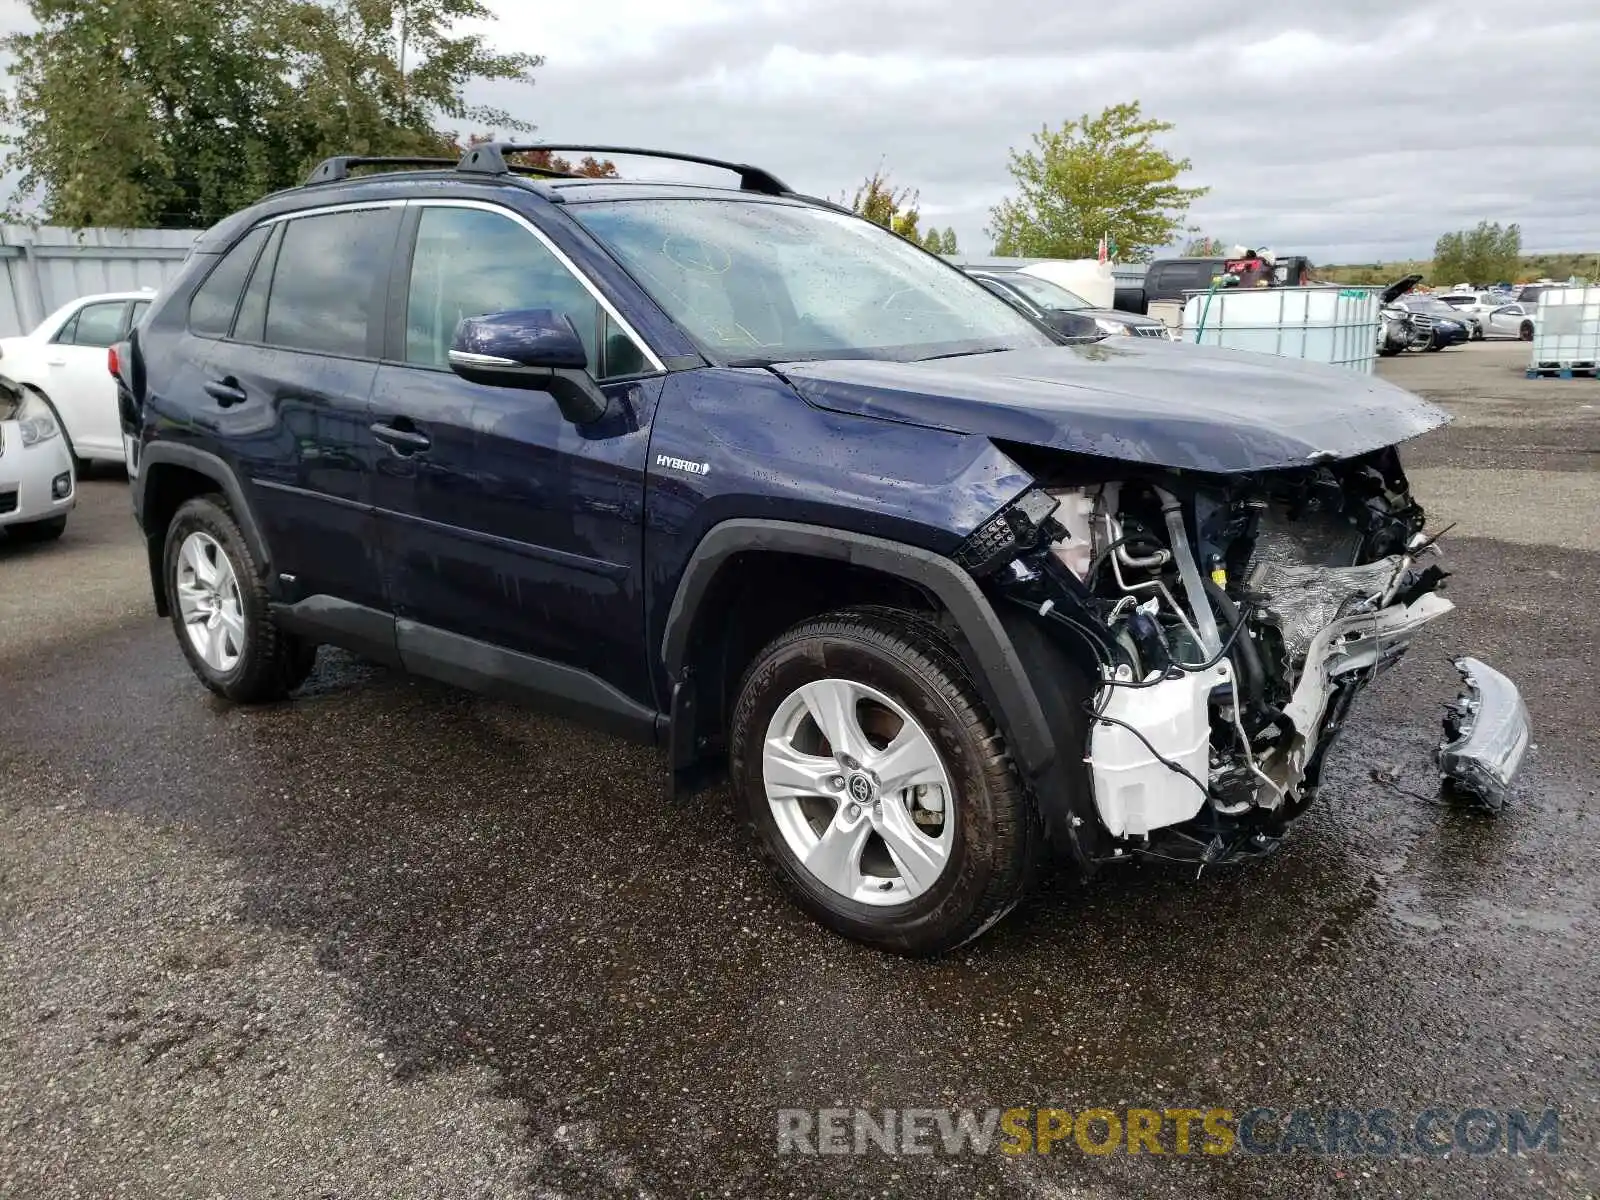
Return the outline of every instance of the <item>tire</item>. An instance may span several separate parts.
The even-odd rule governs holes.
[[[280,700],[303,681],[314,663],[315,648],[278,629],[271,615],[263,575],[223,498],[217,494],[194,498],[180,506],[169,525],[164,546],[163,567],[171,620],[180,646],[194,673],[213,692],[239,704],[256,704]],[[192,566],[198,557],[210,568],[217,583],[207,605],[184,598],[206,592],[201,573]],[[215,618],[195,620],[197,610],[209,608]],[[198,639],[221,652],[213,654],[196,645]],[[191,634],[197,624],[204,632]]]
[[[1444,347],[1436,341],[1432,341],[1424,348],[1429,352],[1436,352],[1441,351]]]
[[[24,544],[34,544],[52,541],[60,538],[66,528],[67,517],[63,515],[42,520],[14,524],[6,527],[7,536],[13,541]]]
[[[761,651],[741,681],[730,733],[730,768],[740,814],[781,885],[799,907],[836,933],[885,950],[918,957],[946,952],[978,936],[1016,906],[1031,883],[1043,843],[1037,815],[1008,756],[1005,741],[948,637],[930,621],[898,610],[865,608],[840,611],[792,628]],[[864,754],[828,757],[833,744],[819,734],[815,698],[854,696],[846,741],[864,735]],[[799,849],[815,842],[810,857],[819,858],[824,835],[847,839],[852,807],[859,816],[849,828],[861,832],[841,877],[856,889],[851,893],[806,864]],[[924,796],[913,787],[896,788],[874,770],[893,768],[878,742],[909,743],[922,737]],[[803,768],[793,795],[768,799],[768,770],[774,737]],[[943,810],[936,827],[925,823],[933,817],[926,804]],[[892,853],[886,830],[900,850]]]
[[[1519,340],[1524,341],[1532,341],[1534,337],[1534,325],[1530,322],[1524,320],[1519,329]]]

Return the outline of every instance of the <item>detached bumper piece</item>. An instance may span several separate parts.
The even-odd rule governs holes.
[[[1435,755],[1443,778],[1496,813],[1502,808],[1531,739],[1530,716],[1517,688],[1508,678],[1474,657],[1456,658],[1454,666],[1462,675],[1466,691],[1453,703],[1446,706],[1443,741]]]

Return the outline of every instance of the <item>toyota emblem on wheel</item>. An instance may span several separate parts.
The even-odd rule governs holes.
[[[870,806],[874,801],[875,786],[870,778],[863,773],[858,772],[851,775],[848,785],[848,789],[852,799],[862,806]]]

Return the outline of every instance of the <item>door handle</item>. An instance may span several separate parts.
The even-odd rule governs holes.
[[[59,359],[51,359],[47,361],[47,365],[53,367],[61,367],[67,365],[65,360]]]
[[[398,454],[406,455],[425,450],[431,446],[431,439],[425,434],[413,428],[400,428],[381,422],[371,424],[370,430],[378,440],[386,444]]]
[[[222,407],[228,407],[246,402],[247,395],[234,377],[229,376],[219,380],[209,380],[203,385],[206,392]]]

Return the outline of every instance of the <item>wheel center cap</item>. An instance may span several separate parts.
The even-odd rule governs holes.
[[[870,806],[877,801],[877,786],[871,777],[864,772],[858,771],[851,773],[847,781],[847,791],[853,801],[864,807]]]

